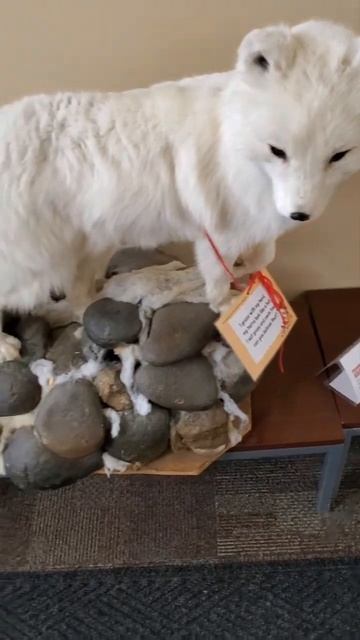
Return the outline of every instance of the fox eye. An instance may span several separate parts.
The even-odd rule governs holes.
[[[330,164],[338,162],[342,159],[349,153],[350,149],[342,151],[336,153],[330,158],[329,163]]]
[[[283,160],[287,160],[287,155],[284,150],[283,150],[272,145],[269,145],[270,150],[273,155]]]

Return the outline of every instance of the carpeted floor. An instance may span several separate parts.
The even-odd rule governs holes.
[[[326,516],[316,515],[315,501],[320,465],[318,458],[235,462],[215,464],[207,473],[195,478],[127,477],[91,477],[73,486],[52,492],[21,493],[6,481],[0,482],[0,640],[201,640],[311,640],[326,639],[359,640],[360,633],[360,448],[354,444],[335,510]]]
[[[159,568],[147,568],[57,573],[13,573],[0,578],[1,599],[0,614],[0,627],[2,640],[279,640],[358,640],[360,625],[360,560],[346,561],[316,561],[286,564],[226,565]]]
[[[5,481],[1,481],[0,510],[0,571],[30,571],[142,566],[157,564],[168,565],[208,562],[256,562],[348,557],[360,557],[360,448],[355,446],[342,484],[337,507],[331,514],[320,517],[315,510],[315,500],[320,464],[317,458],[218,463],[205,474],[195,478],[133,477],[92,477],[59,491],[22,493]]]

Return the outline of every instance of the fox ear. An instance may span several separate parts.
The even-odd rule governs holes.
[[[291,29],[285,25],[253,30],[246,36],[239,47],[236,67],[239,71],[248,72],[252,70],[259,73],[271,73],[273,70],[284,74],[290,67],[294,57],[295,49]]]

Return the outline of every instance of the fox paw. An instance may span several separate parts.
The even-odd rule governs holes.
[[[0,333],[0,363],[8,361],[20,359],[21,342],[16,338],[10,335],[4,333]]]

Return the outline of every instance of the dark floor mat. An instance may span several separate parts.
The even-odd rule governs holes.
[[[299,640],[358,640],[360,625],[360,560],[338,561],[302,562],[284,564],[224,565],[160,568],[148,568],[48,573],[24,573],[3,574],[0,580],[1,599],[0,616],[0,635],[3,640],[199,640]]]

